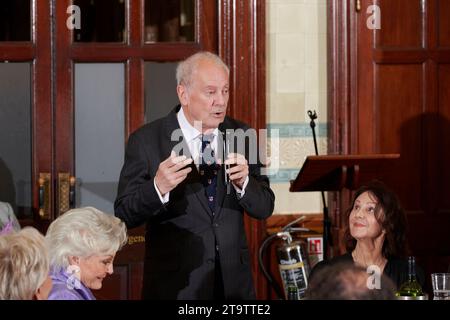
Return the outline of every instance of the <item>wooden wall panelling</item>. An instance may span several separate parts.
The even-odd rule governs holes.
[[[330,130],[332,150],[355,153],[385,153],[400,152],[402,157],[396,180],[391,186],[398,194],[406,210],[410,229],[409,238],[412,252],[426,270],[429,291],[429,273],[445,269],[450,256],[450,246],[444,245],[450,242],[448,230],[450,226],[450,203],[445,196],[450,190],[447,183],[449,174],[446,164],[450,162],[448,131],[449,112],[448,91],[450,50],[448,41],[450,13],[448,1],[434,0],[402,0],[398,1],[380,0],[374,2],[381,7],[381,30],[371,30],[367,28],[365,10],[373,1],[363,0],[361,13],[355,12],[353,1],[345,1],[330,8],[332,14],[331,31],[346,30],[343,35],[336,36],[341,40],[330,39],[332,59],[331,66],[331,90],[344,90],[338,94],[334,93],[330,102],[330,114],[335,126],[344,128]],[[338,78],[350,74],[350,82],[344,77],[344,84],[337,83]],[[341,196],[338,207],[349,201]]]

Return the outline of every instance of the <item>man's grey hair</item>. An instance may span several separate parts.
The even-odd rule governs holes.
[[[70,210],[51,223],[45,236],[49,251],[51,268],[58,269],[66,269],[69,265],[69,256],[84,258],[102,255],[113,255],[126,243],[127,237],[126,225],[118,218],[110,214],[105,213],[93,207],[85,207]]]
[[[192,55],[178,64],[176,71],[176,77],[178,85],[183,85],[187,87],[191,86],[194,71],[196,70],[200,62],[205,60],[210,61],[214,63],[219,66],[223,67],[225,71],[229,74],[229,68],[219,56],[213,53],[205,51],[201,51]]]

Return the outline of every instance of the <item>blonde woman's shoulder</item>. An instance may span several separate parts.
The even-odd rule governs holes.
[[[17,231],[20,230],[20,225],[16,217],[10,204],[6,202],[1,202],[0,200],[0,231],[3,225],[4,226],[12,221],[12,225],[13,229]]]

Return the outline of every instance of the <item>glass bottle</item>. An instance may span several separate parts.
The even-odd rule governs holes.
[[[299,300],[298,288],[297,287],[295,284],[289,284],[287,290],[287,300]]]
[[[421,285],[418,282],[416,276],[416,269],[415,258],[411,256],[409,257],[408,258],[408,280],[402,284],[396,294],[397,296],[402,297],[419,297],[424,295],[423,292]]]

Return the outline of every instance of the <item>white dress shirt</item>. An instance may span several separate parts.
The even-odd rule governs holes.
[[[202,133],[196,128],[190,124],[185,115],[182,106],[177,114],[177,119],[190,152],[195,164],[198,169],[200,163],[200,159],[199,159],[202,142]],[[218,132],[218,128],[215,128],[212,133],[214,137],[210,144],[212,149],[217,157]],[[237,193],[240,198],[244,196],[246,187],[250,178],[247,176],[242,189],[238,188],[233,182],[232,184]],[[154,186],[158,195],[163,205],[169,201],[169,196],[170,192],[167,192],[163,197],[158,189],[155,181],[154,179]]]

